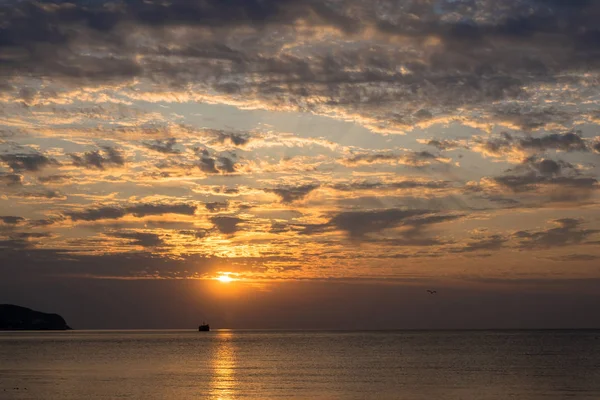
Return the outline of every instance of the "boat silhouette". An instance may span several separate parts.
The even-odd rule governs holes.
[[[210,325],[204,322],[199,326],[198,330],[202,332],[205,331],[210,331]]]

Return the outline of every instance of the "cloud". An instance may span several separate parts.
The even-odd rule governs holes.
[[[226,144],[238,147],[242,147],[249,143],[250,138],[247,134],[241,133],[229,132],[221,130],[209,130],[205,132],[215,135],[215,142],[222,144]]]
[[[466,190],[473,192],[484,192],[494,196],[500,196],[501,201],[506,190],[513,194],[520,195],[535,196],[540,200],[558,202],[578,202],[590,198],[599,187],[598,181],[594,176],[584,176],[577,167],[561,160],[542,159],[531,157],[526,159],[515,168],[507,170],[504,175],[484,179],[477,185],[466,185]]]
[[[124,207],[114,206],[109,206],[89,209],[82,211],[69,211],[64,214],[74,221],[94,221],[108,219],[119,219],[124,217],[129,214],[139,218],[167,214],[194,215],[197,207],[191,204],[161,204],[148,203]]]
[[[50,175],[48,176],[41,176],[37,178],[39,182],[43,183],[56,184],[64,183],[70,181],[71,177],[72,176],[66,175]]]
[[[238,225],[245,221],[237,217],[221,216],[215,216],[210,218],[210,220],[221,233],[229,235],[235,234],[239,229]]]
[[[103,170],[108,166],[124,166],[125,161],[120,151],[111,147],[103,146],[103,154],[98,150],[84,153],[83,155],[72,154],[70,155],[73,165],[91,169],[98,169]]]
[[[164,242],[159,235],[151,233],[139,232],[123,232],[111,234],[112,236],[125,239],[131,240],[132,244],[144,247],[152,247],[163,246]]]
[[[454,253],[466,253],[482,251],[498,250],[504,247],[505,243],[508,242],[508,238],[501,235],[491,235],[491,236],[478,239],[467,243],[463,246],[459,248],[452,249],[451,252]]]
[[[205,208],[211,212],[216,212],[225,211],[229,208],[229,204],[226,200],[225,202],[211,202],[205,203]]]
[[[405,190],[417,189],[438,190],[449,189],[451,186],[450,182],[442,181],[432,181],[410,180],[403,180],[405,181],[391,182],[370,182],[366,181],[362,182],[342,183],[331,185],[335,190],[344,191],[376,190],[396,189]]]
[[[568,255],[549,258],[555,261],[569,262],[574,261],[594,261],[600,259],[600,256],[593,255],[587,254],[572,254]]]
[[[384,153],[368,153],[355,155],[341,160],[341,164],[348,166],[370,165],[372,164],[407,165],[413,167],[421,167],[430,165],[434,163],[447,163],[451,161],[449,159],[445,159],[426,151],[421,151],[419,152],[408,152],[404,154]]]
[[[0,172],[0,183],[2,183],[6,185],[7,186],[22,186],[23,176],[18,174],[1,174]]]
[[[533,2],[528,8],[517,0],[500,3],[489,0],[480,0],[469,8],[462,2],[441,1],[437,2],[416,1],[402,4],[388,0],[366,4],[360,1],[318,2],[306,0],[203,2],[176,0],[171,2],[137,1],[117,3],[75,1],[71,3],[4,2],[1,23],[5,39],[0,45],[8,51],[2,64],[4,76],[43,76],[81,83],[129,81],[133,78],[170,83],[172,87],[200,89],[196,95],[267,107],[302,110],[340,116],[353,115],[373,129],[397,131],[472,109],[493,109],[497,100],[527,98],[527,88],[567,79],[562,73],[593,66],[596,28],[593,17],[599,13],[597,4],[568,8],[555,2]],[[332,37],[338,40],[332,51],[322,52],[319,46],[307,46]],[[552,33],[554,40],[544,41],[538,37]],[[404,45],[390,48],[400,40]],[[134,40],[144,34],[145,41]]]
[[[220,172],[227,174],[231,174],[236,172],[235,165],[234,161],[231,159],[227,157],[222,156],[217,158],[219,164],[218,167]]]
[[[408,220],[417,216],[426,214],[428,212],[421,210],[410,210],[391,209],[387,210],[370,211],[352,212],[344,212],[337,215],[330,220],[329,224],[340,230],[347,232],[352,237],[361,237],[369,233],[377,232],[404,224]]]
[[[58,191],[46,189],[35,191],[31,191],[29,190],[14,194],[24,198],[37,199],[51,199],[62,200],[66,199],[66,196]]]
[[[510,232],[475,237],[455,244],[455,226],[444,236],[436,232],[478,210],[520,206],[531,212],[551,201],[587,202],[586,209],[563,211],[564,204],[551,203],[561,215],[588,214],[599,188],[593,150],[600,153],[598,138],[587,137],[597,123],[599,51],[596,35],[600,6],[595,3],[524,0],[428,1],[359,0],[105,1],[0,1],[0,101],[3,105],[2,147],[28,142],[32,154],[60,161],[56,175],[32,176],[26,171],[53,169],[41,159],[2,160],[0,203],[5,205],[3,215],[24,215],[28,227],[46,226],[54,236],[41,245],[71,254],[80,251],[110,252],[113,244],[146,246],[146,253],[191,252],[239,255],[251,247],[259,254],[305,253],[307,269],[323,254],[342,255],[358,266],[342,273],[365,273],[374,264],[359,265],[351,256],[364,249],[366,259],[383,249],[399,259],[417,257],[416,253],[397,254],[393,246],[431,246],[417,255],[477,253],[505,248]],[[483,161],[466,149],[515,164],[509,171],[503,164]],[[457,149],[464,158],[456,164],[443,152]],[[124,147],[80,147],[109,140]],[[219,240],[200,240],[211,235],[233,235],[243,229],[248,232]],[[93,172],[123,166],[109,174]],[[136,231],[160,226],[161,232]],[[4,231],[16,230],[4,221]],[[163,244],[178,243],[173,251]],[[168,197],[182,203],[168,204]]]
[[[424,144],[434,147],[441,151],[449,150],[453,150],[459,148],[464,147],[464,144],[457,140],[443,139],[430,139],[428,140],[418,139],[417,142]]]
[[[144,146],[152,150],[165,154],[177,154],[181,152],[173,147],[177,144],[176,138],[170,138],[166,140],[156,140],[149,142],[144,142]]]
[[[294,187],[282,187],[274,189],[264,189],[265,192],[273,193],[280,197],[283,203],[291,203],[305,198],[308,194],[317,189],[321,185],[313,184],[307,184],[303,185]]]
[[[7,164],[14,172],[20,172],[25,171],[34,172],[38,171],[47,166],[58,165],[58,163],[55,159],[49,158],[44,155],[37,153],[32,154],[0,154],[0,160]]]
[[[198,163],[199,168],[204,172],[210,174],[218,174],[219,172],[216,167],[216,161],[215,159],[210,157],[208,151],[206,150],[202,150],[201,155],[202,153],[202,156]]]
[[[385,209],[383,210],[359,211],[351,211],[338,213],[334,216],[325,224],[305,225],[301,233],[307,235],[324,232],[332,230],[341,230],[348,234],[350,238],[364,240],[367,235],[381,232],[388,229],[400,227],[405,227],[409,230],[403,233],[401,241],[405,243],[407,237],[415,240],[414,236],[420,236],[425,228],[429,226],[461,218],[464,215],[447,215],[437,214],[430,210],[414,210],[392,209]],[[429,240],[424,245],[430,245],[436,243]]]
[[[236,172],[236,165],[234,161],[229,157],[223,156],[212,157],[209,152],[205,149],[195,149],[196,153],[200,156],[200,158],[197,164],[201,171],[205,172],[207,174],[232,174]]]
[[[589,151],[588,146],[582,137],[575,133],[571,132],[569,132],[562,134],[553,134],[542,136],[538,138],[530,137],[523,138],[519,140],[519,145],[525,149],[531,149],[539,151],[554,150],[558,150],[567,152],[578,151]]]
[[[147,216],[169,214],[194,215],[196,210],[197,206],[193,204],[187,204],[183,203],[179,204],[164,204],[146,203],[127,207],[124,209],[128,212],[139,218]]]
[[[600,233],[600,230],[585,229],[581,229],[582,221],[570,218],[566,218],[553,221],[552,222],[556,227],[545,230],[537,231],[522,231],[516,232],[513,236],[520,241],[520,247],[523,249],[532,249],[560,247],[564,246],[580,244],[585,244],[585,240],[591,236]]]
[[[204,229],[199,229],[195,230],[184,230],[177,232],[182,235],[191,236],[197,239],[202,239],[210,235],[210,230]]]
[[[505,132],[498,135],[488,138],[477,137],[473,138],[467,147],[486,156],[499,158],[506,157],[510,160],[520,161],[527,157],[549,151],[574,152],[587,152],[591,150],[591,144],[580,136],[578,133],[572,132],[549,134],[536,137],[530,135],[522,137],[518,137]]]
[[[15,216],[0,216],[0,221],[8,225],[16,225],[21,223],[25,221],[25,219],[21,217]]]

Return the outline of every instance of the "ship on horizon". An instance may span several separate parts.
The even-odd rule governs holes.
[[[210,325],[208,323],[204,322],[202,322],[201,326],[200,324],[198,329],[200,332],[209,331],[210,331]]]

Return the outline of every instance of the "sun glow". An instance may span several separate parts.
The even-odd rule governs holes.
[[[216,278],[216,279],[222,283],[229,283],[233,281],[234,281],[234,277],[233,279],[231,276],[224,274]]]

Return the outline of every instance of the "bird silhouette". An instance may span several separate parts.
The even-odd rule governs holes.
[[[434,295],[437,294],[437,291],[433,290],[427,290],[427,291],[430,295]]]

